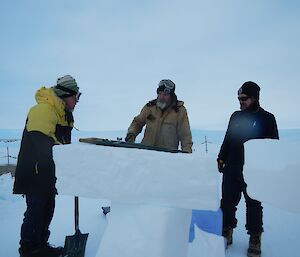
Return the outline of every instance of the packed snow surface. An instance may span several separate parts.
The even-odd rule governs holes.
[[[118,242],[118,247],[125,249],[130,238],[123,241],[119,239],[134,236],[135,245],[129,246],[128,252],[132,251],[135,246],[138,250],[146,245],[145,253],[152,248],[160,253],[173,249],[168,247],[169,239],[176,240],[180,246],[185,236],[188,241],[188,222],[190,209],[196,204],[203,206],[211,206],[214,193],[209,189],[213,185],[204,185],[200,180],[205,178],[215,184],[215,176],[220,179],[215,161],[221,142],[217,144],[209,145],[209,155],[205,154],[203,145],[195,144],[196,151],[191,155],[185,155],[181,161],[191,165],[189,169],[178,164],[176,160],[180,159],[182,155],[159,153],[133,154],[132,158],[125,155],[121,149],[116,156],[109,150],[103,159],[97,153],[102,151],[100,147],[87,145],[81,147],[94,148],[98,149],[92,153],[86,150],[90,157],[85,157],[84,153],[76,154],[77,149],[82,144],[76,143],[70,148],[58,146],[54,149],[57,163],[65,162],[62,167],[70,166],[70,170],[57,168],[58,176],[57,186],[60,193],[57,197],[55,214],[50,228],[51,232],[50,243],[63,246],[65,235],[74,235],[74,192],[79,194],[79,226],[82,233],[89,233],[85,257],[98,257],[113,241]],[[245,178],[248,185],[248,193],[254,198],[262,201],[264,208],[264,231],[262,239],[262,247],[263,257],[299,257],[298,240],[300,236],[300,217],[298,200],[300,191],[297,185],[300,180],[300,166],[298,157],[300,142],[300,136],[294,133],[292,137],[282,136],[279,141],[271,140],[254,140],[245,144],[246,160],[244,171]],[[13,178],[8,174],[0,176],[0,257],[18,257],[18,247],[20,228],[26,206],[22,196],[12,194]],[[195,227],[195,240],[186,247],[184,244],[178,254],[188,252],[188,256],[220,257],[223,253],[219,246],[222,242],[220,237],[200,230]],[[226,257],[237,257],[246,256],[248,244],[248,236],[244,228],[245,220],[245,204],[242,198],[237,210],[238,226],[234,231],[233,244],[226,251]],[[156,194],[151,191],[150,187],[146,190],[133,185],[140,183],[145,187],[146,177],[156,189],[164,184],[169,191],[178,184],[178,188],[187,192],[180,193],[175,192],[174,197],[163,192]],[[152,230],[158,230],[161,241],[152,246],[147,239],[154,237]],[[205,202],[195,185],[205,186],[209,200]],[[145,160],[164,165],[156,167],[152,172],[154,176],[150,177],[150,165],[142,164]],[[103,215],[101,207],[112,204],[112,212],[106,216]],[[192,192],[198,196],[186,203],[180,203]],[[76,158],[78,163],[83,162],[80,171],[71,168]],[[113,171],[113,165],[121,165],[120,169],[111,174],[104,176],[109,171]],[[59,151],[68,152],[68,156],[62,156],[60,161],[57,155]],[[176,171],[181,170],[182,174],[178,174],[167,171],[167,166]],[[117,157],[122,160],[122,164],[110,163]],[[189,186],[180,185],[177,179],[183,179]],[[112,182],[111,189],[104,183],[105,179]],[[176,162],[176,167],[168,166],[163,163]],[[13,148],[11,152],[15,156],[18,148]],[[128,178],[124,175],[125,169],[130,173]],[[173,209],[181,210],[178,214],[174,215]],[[1,154],[6,154],[5,148],[1,148]],[[120,195],[117,194],[117,185],[120,186]],[[124,231],[125,228],[131,227],[132,231]],[[146,197],[133,196],[137,193]],[[135,165],[129,165],[135,158]],[[106,188],[98,189],[97,184]],[[92,163],[95,167],[87,169]],[[119,220],[111,226],[113,220]],[[100,167],[111,167],[106,170]],[[111,180],[114,175],[117,181]],[[176,196],[182,199],[175,201]],[[217,141],[213,138],[209,138],[213,142]],[[121,185],[121,181],[125,181],[125,185]],[[216,192],[220,192],[217,184]],[[141,154],[138,159],[133,157]],[[195,170],[202,174],[196,175]],[[159,214],[157,218],[152,213]],[[142,176],[138,177],[138,170]],[[194,177],[195,188],[192,182]],[[121,218],[123,212],[125,219]],[[134,217],[129,217],[134,212]],[[175,222],[180,220],[179,225]],[[125,226],[123,221],[128,222]],[[187,175],[184,179],[183,173]]]

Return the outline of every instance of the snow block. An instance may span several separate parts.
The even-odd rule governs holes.
[[[196,225],[195,228],[195,238],[193,242],[194,243],[189,243],[188,253],[188,257],[225,257],[225,248],[224,237],[220,236],[200,230]]]
[[[195,153],[191,154],[175,153],[168,153],[137,149],[132,149],[114,148],[102,146],[90,145],[82,143],[74,143],[76,144],[66,145],[55,147],[53,152],[56,165],[57,187],[59,194],[68,195],[75,195],[95,198],[108,199],[114,202],[132,204],[148,204],[160,206],[179,208],[209,210],[216,211],[219,207],[219,175],[216,169],[215,159],[215,155]]]
[[[188,251],[188,242],[187,242],[189,226],[191,218],[191,210],[152,206],[148,205],[138,205],[112,204],[111,211],[107,216],[108,220],[108,224],[104,234],[96,257],[114,257],[118,256],[127,257],[176,257],[187,257]]]
[[[245,154],[244,177],[247,184],[247,192],[250,197],[260,201],[265,202],[282,209],[293,212],[300,213],[300,205],[295,203],[291,198],[295,199],[299,199],[300,195],[299,185],[300,177],[299,168],[300,170],[300,157],[299,159],[300,146],[299,142],[285,139],[282,140],[262,139],[252,140],[245,143]]]

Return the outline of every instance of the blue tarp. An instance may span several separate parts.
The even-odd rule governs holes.
[[[196,210],[192,210],[192,218],[190,227],[189,238],[189,242],[193,241],[195,237],[194,229],[194,225],[195,225],[200,229],[206,232],[222,236],[222,212],[220,208],[218,211],[214,212],[215,211]]]

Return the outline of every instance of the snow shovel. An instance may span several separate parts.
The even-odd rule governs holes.
[[[62,257],[84,257],[85,249],[88,236],[88,233],[84,234],[81,233],[79,229],[79,209],[78,196],[75,196],[75,234],[72,236],[66,236],[65,241],[63,253]]]

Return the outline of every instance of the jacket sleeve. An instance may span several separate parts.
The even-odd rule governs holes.
[[[181,147],[182,151],[190,153],[192,153],[192,147],[193,143],[192,140],[192,136],[189,121],[186,109],[184,108],[186,107],[181,107],[180,109],[181,115],[180,113],[180,118],[178,124],[178,129],[179,139],[181,143]]]
[[[34,131],[38,131],[51,138],[55,141],[57,141],[56,137],[55,136],[56,126],[58,123],[58,118],[56,114],[52,108],[49,105],[45,104],[38,104],[30,109],[27,120],[26,127],[27,131],[29,132]]]
[[[71,134],[73,127],[74,120],[72,112],[66,111],[65,119],[67,124],[63,125],[56,125],[56,127],[55,136],[58,142],[62,144],[70,144],[71,142]]]
[[[279,139],[279,137],[277,125],[276,120],[273,114],[272,113],[271,118],[270,130],[269,133],[271,138],[275,139]]]
[[[129,126],[127,134],[134,134],[136,137],[142,130],[142,129],[146,123],[147,118],[148,114],[148,110],[149,108],[146,104],[141,111],[140,114],[135,117],[134,118],[130,126]]]
[[[55,170],[55,165],[54,163],[52,150],[54,142],[53,138],[51,138],[40,132],[36,131],[31,131],[33,132],[29,132],[29,137],[33,148],[35,153],[37,154],[36,157],[36,163],[35,167],[36,173],[38,173],[42,172],[44,176],[50,174],[54,174]]]
[[[221,146],[220,151],[218,155],[218,159],[223,160],[225,163],[227,158],[229,148],[230,140],[231,127],[234,115],[234,113],[233,113],[230,118],[228,125],[228,126],[223,142]]]
[[[55,131],[58,120],[56,115],[54,111],[47,105],[40,104],[33,107],[29,112],[26,124],[26,129],[28,133],[33,149],[36,155],[36,166],[35,164],[36,173],[42,172],[43,174],[47,173],[47,174],[55,172],[55,168],[53,159],[52,150],[53,145],[56,140],[55,135]]]

